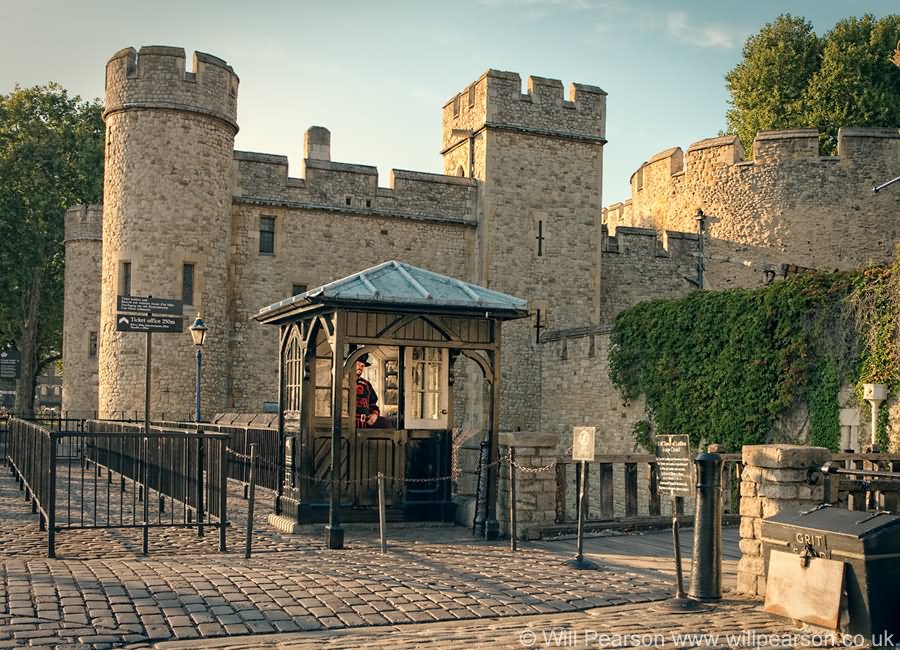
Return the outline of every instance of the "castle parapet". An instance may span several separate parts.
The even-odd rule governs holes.
[[[687,165],[695,165],[704,162],[714,164],[732,165],[744,161],[744,149],[737,135],[726,135],[718,137],[704,139],[691,144],[686,154]]]
[[[113,113],[126,110],[153,108],[197,112],[217,118],[225,122],[237,132],[237,94],[239,79],[230,66],[220,58],[200,52],[194,54],[191,72],[185,69],[185,52],[182,47],[144,46],[138,52],[131,47],[118,51],[106,65],[106,95],[104,119]]]
[[[358,215],[426,218],[431,221],[472,222],[477,192],[477,182],[469,178],[403,170],[390,170],[389,187],[378,187],[378,170],[373,166],[337,162],[309,157],[304,160],[305,178],[288,178],[288,158],[284,156],[240,151],[234,151],[235,193],[233,199],[237,201],[335,211]]]
[[[490,69],[468,87],[449,100],[443,107],[443,146],[445,150],[459,140],[459,131],[476,132],[484,127],[508,128],[539,133],[545,135],[562,135],[578,139],[605,141],[606,92],[599,87],[574,83],[570,85],[568,99],[564,97],[563,83],[559,80],[533,76],[528,77],[528,92],[522,93],[521,77],[516,73]],[[457,135],[453,135],[452,130],[457,130]]]
[[[764,131],[759,132],[753,142],[753,158],[756,163],[766,163],[773,164],[788,160],[811,160],[819,158],[819,132],[815,129],[792,129],[790,130]]]
[[[881,158],[888,158],[892,156],[900,162],[900,134],[897,129],[885,128],[849,128],[845,127],[838,130],[837,143],[837,155],[843,158],[857,158],[861,160],[869,160],[874,157]]]
[[[93,240],[98,241],[102,240],[102,215],[103,209],[102,205],[76,205],[67,210],[64,218],[65,242],[83,240]]]

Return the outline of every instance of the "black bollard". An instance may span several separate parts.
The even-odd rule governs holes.
[[[721,523],[722,519],[721,476],[722,461],[721,456],[715,453],[700,453],[695,459],[697,470],[696,499],[693,545],[693,565],[691,575],[691,581],[688,597],[699,600],[717,600],[721,598]]]

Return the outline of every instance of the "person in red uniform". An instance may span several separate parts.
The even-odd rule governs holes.
[[[356,428],[371,428],[376,426],[381,412],[377,404],[378,400],[377,394],[371,383],[362,377],[363,370],[371,364],[368,360],[368,354],[363,354],[355,363],[356,378]]]

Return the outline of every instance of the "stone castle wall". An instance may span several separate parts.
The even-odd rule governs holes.
[[[66,261],[64,275],[65,294],[64,299],[63,348],[65,390],[62,395],[61,409],[74,417],[94,417],[98,398],[98,354],[100,323],[100,289],[102,226],[102,205],[72,207],[65,213],[65,239]]]
[[[390,259],[400,259],[416,266],[464,279],[471,276],[469,264],[474,246],[474,228],[471,223],[448,221],[425,221],[402,217],[381,215],[361,210],[354,214],[329,210],[236,203],[232,211],[231,254],[228,284],[231,298],[229,313],[230,330],[228,359],[234,370],[230,392],[231,408],[241,411],[259,411],[264,401],[277,400],[278,328],[261,325],[252,319],[259,309],[290,296],[293,285],[303,285],[310,289]],[[259,250],[259,223],[262,216],[275,217],[275,251],[273,255],[260,255]]]
[[[752,161],[746,161],[739,141],[732,135],[695,142],[685,153],[679,148],[666,150],[648,160],[631,178],[631,201],[607,207],[603,218],[612,232],[621,225],[698,232],[694,214],[699,207],[707,216],[708,287],[717,288],[763,283],[764,273],[750,275],[748,269],[761,270],[784,263],[802,267],[850,269],[891,259],[900,230],[896,217],[900,204],[900,193],[872,193],[872,187],[892,177],[900,167],[900,136],[895,129],[842,128],[839,133],[837,157],[821,157],[818,152],[818,132],[807,129],[761,132],[754,141]]]
[[[559,454],[564,457],[571,442],[571,434],[573,426],[596,426],[598,431],[598,454],[630,453],[634,451],[633,426],[646,417],[642,401],[627,404],[609,378],[610,335],[615,316],[624,308],[646,300],[678,297],[693,289],[683,277],[694,275],[696,236],[665,232],[660,238],[654,230],[621,227],[614,238],[601,228],[602,248],[601,266],[603,318],[598,326],[551,331],[542,337],[540,366],[542,371],[541,431],[556,433],[560,441]]]
[[[533,317],[504,324],[501,428],[559,434],[563,448],[573,425],[596,424],[606,454],[632,451],[631,428],[645,415],[639,404],[625,405],[608,377],[609,330],[617,313],[642,300],[680,296],[693,289],[699,248],[695,210],[707,213],[706,287],[759,286],[780,263],[842,269],[889,256],[900,232],[895,224],[900,193],[870,191],[900,168],[900,137],[886,130],[843,129],[838,157],[819,158],[814,131],[760,133],[750,163],[734,137],[716,138],[656,155],[632,177],[633,199],[602,211],[602,152],[605,141],[606,94],[600,88],[573,84],[566,99],[561,81],[530,76],[524,93],[519,74],[489,70],[443,106],[442,140],[445,175],[393,169],[386,187],[380,187],[375,167],[331,161],[329,130],[313,126],[307,133],[303,178],[289,178],[286,157],[233,150],[238,78],[223,60],[198,53],[189,72],[182,49],[153,47],[117,52],[107,67],[107,163],[103,225],[100,334],[99,397],[101,416],[143,410],[144,335],[115,332],[115,302],[122,261],[132,264],[132,294],[180,298],[182,264],[195,264],[195,304],[185,309],[186,325],[200,312],[211,329],[204,351],[203,411],[256,411],[277,398],[277,333],[251,319],[259,308],[288,296],[297,284],[311,288],[392,257],[528,299]],[[182,417],[191,411],[193,391],[193,348],[187,333],[154,335],[153,414]],[[79,283],[89,284],[92,255],[100,256],[100,239],[78,239],[72,232],[66,247],[75,280],[67,279],[67,350],[83,345],[73,328],[91,326],[90,298],[78,303]],[[466,428],[480,427],[481,383],[463,372],[454,386],[478,417],[464,416]],[[73,385],[91,379],[90,365],[67,359],[66,392],[76,401],[92,399]],[[275,218],[275,254],[259,253],[260,218]]]

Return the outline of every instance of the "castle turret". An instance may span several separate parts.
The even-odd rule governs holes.
[[[521,77],[515,73],[490,70],[443,106],[443,153],[445,174],[472,177],[480,182],[475,282],[528,299],[533,319],[504,324],[503,427],[540,430],[540,336],[551,330],[596,326],[599,320],[599,250],[596,240],[601,210],[602,147],[605,142],[606,93],[601,88],[573,83],[566,99],[560,80],[529,76],[527,93],[522,93]]]
[[[195,53],[191,71],[186,71],[184,49],[168,47],[142,47],[139,53],[130,47],[113,55],[106,67],[106,152],[103,221],[102,286],[100,329],[99,408],[101,417],[143,412],[143,392],[133,388],[144,383],[144,334],[116,331],[117,296],[125,294],[185,300],[184,319],[188,326],[199,312],[210,329],[204,349],[203,405],[205,414],[224,409],[230,379],[226,365],[227,263],[234,136],[238,129],[236,118],[238,77],[226,62],[209,54]],[[193,359],[191,337],[185,332],[154,335],[151,382],[151,417],[187,417],[193,404]]]
[[[99,280],[101,274],[102,234],[102,206],[96,205],[71,207],[65,214],[65,252],[63,352],[65,371],[63,378],[62,410],[72,417],[92,417],[96,414],[98,395],[98,357],[100,324],[99,311],[101,296]]]

